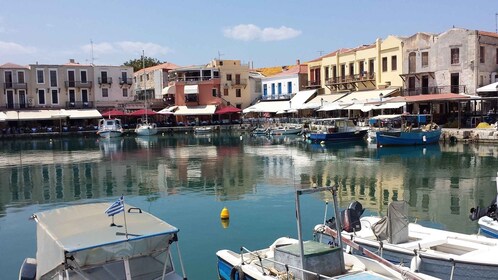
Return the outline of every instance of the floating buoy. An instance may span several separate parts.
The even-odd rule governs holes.
[[[221,224],[224,229],[228,228],[229,226],[229,224],[230,220],[228,219],[221,219]]]
[[[220,217],[222,219],[229,219],[229,212],[227,208],[225,207],[221,210]]]
[[[321,141],[320,143],[321,145],[325,145],[325,141]]]
[[[243,140],[243,136],[241,134],[240,136],[240,140]]]

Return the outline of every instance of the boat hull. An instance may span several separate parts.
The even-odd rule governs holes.
[[[297,128],[293,129],[289,128],[290,129],[274,129],[270,130],[270,135],[289,135],[298,134],[302,132],[302,128]]]
[[[308,140],[309,138],[312,142],[331,141],[339,142],[342,141],[350,141],[363,140],[366,135],[368,131],[369,130],[358,130],[354,131],[345,132],[327,133],[310,133],[308,136]]]
[[[136,134],[142,136],[147,136],[156,135],[158,131],[157,128],[150,126],[141,126],[143,127],[136,128],[135,131]]]
[[[99,131],[98,134],[100,137],[105,138],[112,138],[121,137],[123,133],[121,130],[105,130],[103,131]]]
[[[415,145],[422,145],[438,143],[440,139],[441,133],[441,129],[426,131],[417,131],[411,132],[399,131],[395,132],[389,131],[380,131],[376,132],[376,142],[378,146],[392,146]]]
[[[497,221],[490,217],[486,216],[484,216],[479,219],[478,223],[482,232],[489,236],[493,237],[494,238],[498,238],[498,221]]]

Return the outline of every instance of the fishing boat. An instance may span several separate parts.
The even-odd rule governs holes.
[[[480,235],[465,234],[430,228],[414,223],[410,223],[406,215],[406,203],[401,201],[391,202],[388,208],[388,216],[383,218],[374,216],[358,218],[358,211],[353,208],[341,215],[342,219],[348,221],[342,229],[342,238],[346,238],[393,263],[408,267],[411,271],[415,271],[441,279],[495,279],[498,274],[498,261],[495,257],[498,253],[498,240]],[[326,225],[321,224],[315,227],[315,231],[319,236],[319,240],[323,243],[334,242],[335,239],[321,233]],[[362,253],[352,248],[349,252],[362,255]]]
[[[124,132],[120,119],[101,119],[99,122],[97,134],[101,137],[106,138],[121,137]]]
[[[139,120],[135,129],[135,132],[137,135],[144,136],[156,135],[159,132],[155,123],[150,123],[148,119],[148,101],[146,88],[145,81],[146,81],[145,77],[145,73],[144,52],[142,56],[142,61],[144,72],[144,79],[143,77],[144,85],[144,118]]]
[[[401,114],[393,114],[391,115],[378,115],[373,117],[368,120],[368,126],[367,141],[370,143],[376,143],[376,131],[384,131],[389,130],[395,128],[401,128]]]
[[[325,119],[319,119],[315,121],[311,124],[309,133],[307,133],[306,138],[312,141],[312,142],[319,143],[323,141],[332,141],[339,142],[346,141],[363,140],[368,132],[368,128],[356,126],[353,121],[346,118],[329,118]]]
[[[498,174],[497,172],[496,181],[497,196],[491,201],[490,205],[486,208],[481,209],[479,206],[471,208],[470,213],[471,213],[470,218],[472,220],[478,220],[478,224],[481,232],[485,234],[494,238],[498,238],[498,217],[497,213],[498,185]]]
[[[181,258],[179,260],[182,267],[183,277],[176,272],[172,260],[171,245],[178,241],[177,233],[179,229],[140,209],[123,203],[122,214],[108,217],[109,211],[115,211],[119,205],[116,202],[109,207],[109,203],[96,203],[77,205],[39,212],[32,216],[37,224],[37,246],[36,259],[27,258],[22,265],[19,279],[128,279],[164,279],[173,280],[186,279]]]
[[[332,246],[311,240],[303,241],[301,230],[301,225],[299,195],[329,190],[337,193],[337,186],[333,186],[296,191],[296,213],[298,228],[298,239],[283,237],[277,239],[268,247],[253,252],[242,246],[240,253],[229,250],[221,250],[216,253],[218,261],[217,267],[219,279],[226,280],[238,279],[243,280],[307,279],[426,279],[431,277],[424,278],[423,275],[411,272],[406,268],[394,265],[379,257],[375,260],[348,254],[343,251],[341,240],[337,245]],[[334,195],[334,203],[337,200]]]
[[[213,127],[211,126],[203,126],[199,127],[195,127],[194,129],[194,133],[197,134],[208,134],[212,132],[213,132]]]
[[[376,131],[376,142],[378,147],[385,146],[415,145],[422,145],[438,143],[441,135],[441,128],[430,120],[430,115],[406,115],[402,115],[402,124],[401,128],[395,128],[387,130]]]
[[[271,135],[287,135],[298,134],[302,132],[303,128],[303,126],[301,125],[283,125],[272,128],[270,128],[268,133]]]

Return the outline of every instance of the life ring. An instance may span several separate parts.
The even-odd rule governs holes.
[[[230,280],[244,280],[245,276],[245,275],[241,266],[235,266],[231,269],[230,276]],[[236,278],[236,274],[238,274],[238,278]]]

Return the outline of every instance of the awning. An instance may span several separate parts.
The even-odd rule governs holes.
[[[102,116],[100,112],[98,110],[94,109],[86,109],[82,110],[72,109],[70,110],[66,110],[67,114],[68,112],[70,116],[68,117],[71,119],[89,119],[102,118]]]
[[[374,107],[373,109],[396,109],[401,107],[406,106],[406,102],[387,102],[380,105]]]
[[[168,115],[173,114],[173,112],[179,107],[177,106],[170,106],[172,107],[168,107],[161,110],[156,113],[161,114]]]
[[[7,117],[5,113],[1,112],[0,113],[0,121],[5,121]]]
[[[260,101],[254,105],[247,108],[243,110],[243,113],[258,112],[262,112],[275,113],[279,111],[287,110],[291,109],[290,106],[289,101]]]
[[[101,118],[102,116],[97,110],[93,109],[78,110],[74,109],[70,110],[60,109],[62,110],[40,110],[14,111],[9,111],[5,112],[5,121],[14,121],[45,120],[70,118],[71,119],[82,119]],[[2,116],[0,114],[0,121],[2,120]]]
[[[321,108],[316,111],[330,111],[339,110],[348,105],[350,104],[341,104],[341,102],[335,102],[325,105]]]
[[[303,91],[300,91],[294,95],[294,96],[289,102],[291,108],[296,109],[301,109],[301,108],[305,102],[306,103],[313,95],[315,95],[317,90],[307,90]]]
[[[316,109],[331,103],[341,98],[347,94],[344,93],[340,93],[342,94],[328,94],[318,95],[309,101],[303,104],[300,109]]]
[[[498,92],[498,82],[494,82],[496,83],[489,84],[485,86],[481,87],[476,90],[476,92]]]
[[[216,109],[216,105],[206,105],[204,106],[178,106],[178,108],[174,113],[174,115],[213,115]]]
[[[349,106],[343,108],[341,109],[348,110],[360,110],[366,105],[363,103],[355,103],[357,104],[353,104]]]
[[[176,86],[167,86],[162,89],[162,95],[173,94],[177,93],[176,92]]]
[[[223,108],[218,108],[218,110],[214,113],[217,114],[225,114],[236,113],[240,113],[242,110],[238,108],[231,106],[227,106]]]
[[[426,94],[410,96],[401,96],[392,98],[389,102],[397,102],[418,103],[422,102],[441,101],[446,101],[463,100],[470,99],[470,95],[451,93],[442,93],[440,94]]]
[[[338,100],[347,103],[359,103],[357,102],[365,103],[377,101],[379,101],[383,98],[385,98],[394,93],[398,89],[386,89],[382,90],[378,90],[360,91],[355,91],[348,94]]]
[[[184,94],[197,94],[199,93],[198,86],[199,85],[185,85],[184,90]]]

